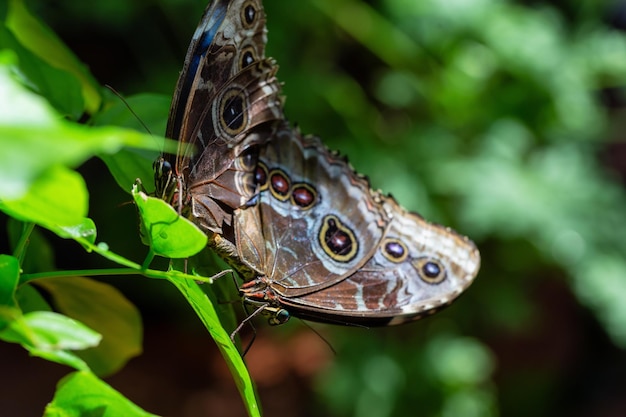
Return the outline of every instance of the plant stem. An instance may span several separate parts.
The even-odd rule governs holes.
[[[27,249],[29,243],[29,239],[32,232],[35,226],[35,224],[31,222],[23,223],[23,228],[22,233],[14,251],[14,256],[19,259],[19,264],[21,265]]]

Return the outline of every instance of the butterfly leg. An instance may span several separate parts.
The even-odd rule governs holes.
[[[243,320],[240,323],[231,334],[230,338],[233,343],[235,343],[235,337],[247,323],[250,323],[254,333],[252,338],[242,353],[242,357],[245,356],[251,347],[256,337],[256,330],[251,320],[251,319],[259,314],[264,311],[264,310],[269,304],[265,303],[257,307],[254,312],[250,314]]]

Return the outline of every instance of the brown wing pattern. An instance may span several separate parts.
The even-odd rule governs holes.
[[[261,191],[256,205],[237,211],[235,220],[236,244],[242,261],[262,275],[272,277],[275,286],[280,287],[283,294],[291,296],[317,291],[343,279],[362,267],[376,249],[376,242],[382,238],[387,215],[380,211],[365,179],[355,176],[348,164],[328,151],[316,137],[303,137],[285,122],[275,137],[261,149],[257,171],[257,181]]]
[[[432,313],[452,302],[472,282],[478,271],[480,263],[479,253],[471,241],[447,228],[426,222],[420,215],[406,211],[391,198],[370,189],[368,181],[354,172],[348,163],[327,150],[316,137],[303,137],[285,123],[275,139],[264,146],[260,154],[257,181],[261,191],[256,205],[234,212],[237,247],[242,262],[256,271],[258,277],[242,289],[243,297],[255,304],[267,303],[270,311],[285,309],[294,315],[313,320],[345,324],[388,325],[410,321]]]

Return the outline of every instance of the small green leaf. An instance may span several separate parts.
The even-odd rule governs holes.
[[[75,353],[64,350],[56,350],[40,349],[36,347],[28,346],[23,346],[29,351],[30,355],[42,358],[43,359],[68,366],[78,370],[89,370],[88,365],[77,355]]]
[[[158,255],[170,258],[187,258],[199,252],[207,246],[208,237],[190,221],[178,215],[171,206],[160,199],[148,196],[144,193],[137,190],[134,185],[132,193],[140,213],[145,234],[154,252]]]
[[[36,285],[42,288],[49,294],[56,309],[70,317],[78,320],[101,334],[103,338],[101,343],[97,347],[79,352],[77,355],[84,359],[95,373],[99,375],[107,375],[115,372],[125,365],[127,361],[141,353],[142,349],[142,326],[140,314],[134,305],[127,300],[119,291],[110,285],[82,277],[60,277],[40,280],[36,281]]]
[[[5,306],[14,307],[16,304],[15,297],[15,293],[18,282],[19,282],[20,268],[18,259],[12,256],[0,254],[0,305]]]
[[[8,327],[13,331],[5,334],[6,340],[17,341],[25,342],[44,350],[56,350],[60,349],[77,350],[95,346],[100,342],[101,336],[81,323],[77,321],[60,314],[52,312],[32,312],[24,315],[13,324]],[[11,334],[18,338],[11,340]]]
[[[101,341],[101,336],[81,323],[57,313],[45,311],[36,311],[15,317],[7,326],[0,331],[0,339],[10,342],[19,343],[33,355],[52,361],[70,366],[80,370],[85,370],[89,368],[78,356],[68,351],[84,349],[97,345]]]
[[[75,372],[62,379],[59,383],[53,400],[46,408],[44,417],[86,417],[90,416],[107,417],[156,417],[156,415],[146,412],[134,404],[113,388],[89,372]]]

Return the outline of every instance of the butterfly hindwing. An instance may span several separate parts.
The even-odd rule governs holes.
[[[376,243],[382,236],[385,219],[369,193],[369,188],[366,180],[352,175],[352,170],[345,161],[332,155],[316,137],[303,137],[285,122],[274,138],[262,148],[257,169],[257,182],[261,192],[256,205],[236,212],[236,240],[241,259],[257,270],[259,274],[271,276],[276,286],[280,286],[285,294],[296,295],[319,290],[343,279],[363,266],[375,249]],[[334,244],[325,236],[335,234]]]
[[[371,189],[367,180],[354,172],[348,162],[331,152],[315,137],[302,135],[284,123],[275,138],[263,147],[260,153],[256,179],[261,192],[255,206],[235,211],[237,246],[241,261],[257,271],[257,285],[250,285],[242,294],[254,303],[262,303],[288,310],[291,314],[312,320],[340,323],[360,323],[370,325],[394,324],[417,319],[450,303],[470,284],[478,271],[480,260],[478,252],[472,242],[447,228],[426,222],[421,216],[406,211],[391,198]]]

